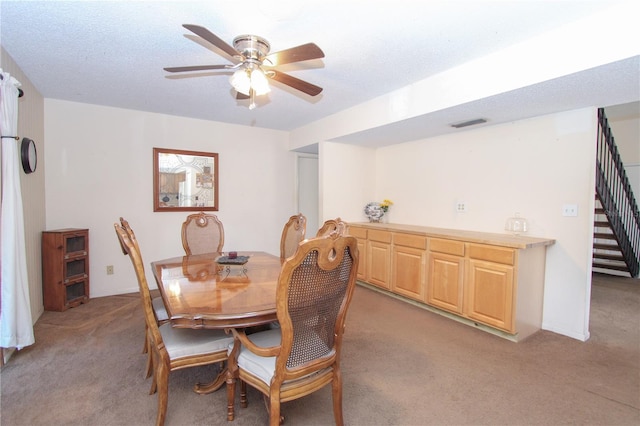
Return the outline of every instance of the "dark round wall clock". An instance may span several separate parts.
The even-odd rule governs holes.
[[[37,153],[36,146],[34,141],[28,138],[23,138],[21,144],[21,161],[24,172],[27,174],[33,173],[36,169],[37,163]]]

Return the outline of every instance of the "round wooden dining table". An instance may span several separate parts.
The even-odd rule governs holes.
[[[152,262],[151,266],[172,326],[180,328],[209,328],[218,329],[255,327],[267,324],[277,320],[276,311],[276,291],[281,265],[280,257],[263,252],[237,252],[237,259],[241,262],[246,259],[246,263],[225,264],[223,259],[228,259],[228,253],[215,253],[178,257]],[[200,394],[210,393],[220,388],[225,382],[227,371],[225,367],[210,383],[195,385],[194,391]]]
[[[173,327],[190,328],[244,328],[268,323],[276,320],[276,289],[281,266],[280,257],[263,252],[237,252],[237,259],[242,260],[246,259],[246,263],[222,264],[229,254],[215,252],[206,254],[178,257],[152,262],[153,273]]]

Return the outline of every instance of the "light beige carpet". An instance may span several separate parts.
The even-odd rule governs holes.
[[[640,280],[596,275],[592,288],[591,339],[584,343],[543,330],[521,343],[514,343],[362,287],[357,287],[347,321],[343,356],[344,418],[347,425],[640,425]],[[143,320],[137,294],[92,299],[89,303],[62,313],[45,312],[35,326],[36,344],[14,355],[1,373],[0,424],[4,426],[37,425],[154,425],[158,398],[148,394],[150,381],[143,378],[146,356],[141,354],[143,339]],[[212,368],[198,368],[171,373],[167,425],[226,425],[226,393],[222,390],[204,397],[191,392],[194,383],[212,378]],[[330,388],[282,406],[287,425],[324,425],[333,423]],[[267,425],[268,418],[260,395],[250,389],[248,409],[236,408],[236,420],[229,425]]]

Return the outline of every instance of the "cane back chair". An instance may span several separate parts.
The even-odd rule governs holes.
[[[221,252],[224,244],[224,230],[222,222],[218,219],[216,215],[199,212],[200,213],[188,215],[182,226],[182,241],[183,247],[187,256],[213,252]]]
[[[340,367],[340,356],[346,313],[351,300],[356,280],[358,257],[357,242],[354,236],[342,236],[335,233],[325,237],[306,240],[300,244],[296,253],[285,260],[281,269],[277,290],[277,316],[281,327],[246,335],[242,330],[232,329],[235,340],[233,349],[229,356],[229,376],[227,380],[228,404],[228,420],[234,420],[235,379],[240,379],[240,405],[246,408],[246,383],[264,393],[268,407],[271,426],[277,426],[281,422],[280,403],[293,400],[310,394],[331,383],[335,424],[343,425],[342,404],[342,381]]]
[[[325,221],[321,227],[317,232],[316,237],[323,237],[328,235],[332,233],[332,232],[336,232],[341,235],[345,233],[347,228],[346,222],[342,221],[340,217],[336,218]]]
[[[301,212],[297,215],[291,216],[284,226],[282,233],[280,247],[280,258],[283,260],[293,255],[296,251],[300,242],[305,239],[306,227],[306,218]]]
[[[226,335],[223,330],[193,329],[185,329],[173,328],[171,324],[167,322],[159,326],[153,310],[152,301],[137,240],[132,230],[127,231],[122,225],[115,223],[114,228],[121,244],[131,259],[137,278],[142,300],[142,304],[149,345],[148,349],[152,355],[153,381],[150,394],[158,392],[158,410],[155,425],[160,426],[165,423],[168,401],[168,392],[169,372],[190,367],[220,363],[227,360],[228,346],[233,343],[233,338]],[[216,380],[216,385],[220,387],[224,384],[225,374],[221,373]]]

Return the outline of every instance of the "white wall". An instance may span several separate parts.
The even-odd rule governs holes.
[[[225,249],[266,251],[278,255],[282,226],[295,211],[295,154],[288,151],[288,135],[284,132],[107,107],[45,99],[46,225],[47,229],[73,227],[90,228],[90,273],[91,296],[96,297],[138,291],[130,260],[122,254],[112,225],[121,215],[129,221],[140,243],[150,285],[155,286],[148,264],[152,261],[184,254],[179,229],[188,212],[153,212],[152,183],[152,148],[156,147],[215,152],[219,153],[219,211],[215,212],[225,226]],[[114,265],[115,275],[106,275],[106,265]]]
[[[339,217],[346,221],[361,221],[365,219],[363,209],[366,203],[374,199],[376,173],[375,162],[376,150],[357,146],[322,141],[319,145],[319,164],[321,204],[320,208],[322,221]]]
[[[325,212],[330,216],[341,215],[348,220],[364,221],[363,206],[369,201],[381,201],[386,198],[395,202],[390,211],[391,222],[398,223],[502,233],[507,218],[518,212],[528,219],[531,228],[530,235],[557,239],[556,244],[548,248],[547,254],[543,328],[581,340],[587,340],[590,296],[592,232],[593,221],[595,150],[597,118],[596,109],[585,109],[474,130],[371,150],[333,143],[321,143],[322,179]],[[560,212],[564,203],[579,204],[579,217],[563,217]],[[457,200],[464,200],[468,206],[468,213],[456,213],[454,206]]]

